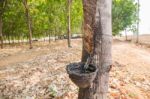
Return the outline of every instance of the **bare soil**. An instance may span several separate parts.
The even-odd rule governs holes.
[[[67,48],[67,41],[64,40],[60,41],[52,42],[49,44],[46,42],[38,42],[33,45],[35,46],[33,49],[29,50],[27,45],[22,45],[20,48],[19,46],[15,47],[8,47],[4,49],[0,49],[0,99],[77,99],[77,95],[78,89],[71,81],[68,76],[65,69],[68,64],[75,62],[79,62],[81,58],[82,46],[82,42],[79,38],[75,40],[72,40],[72,48]],[[109,96],[108,94],[109,99],[150,99],[150,49],[141,47],[134,44],[117,40],[114,40],[113,45],[112,51],[113,61],[113,67],[110,73],[110,81]]]

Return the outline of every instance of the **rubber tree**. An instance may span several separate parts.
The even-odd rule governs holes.
[[[28,1],[26,0],[24,0],[22,1],[24,6],[26,18],[29,32],[29,43],[30,47],[28,48],[32,49],[33,48],[32,43],[32,27],[30,14],[29,10]]]
[[[112,18],[111,12],[112,6],[112,0],[83,0],[84,19],[84,30],[83,45],[83,49],[82,62],[86,62],[91,53],[93,53],[93,60],[94,64],[98,67],[98,72],[96,77],[90,88],[80,88],[79,90],[79,94],[78,99],[105,99],[107,98],[108,88],[109,72],[111,68],[112,64],[111,50],[112,42]]]
[[[127,41],[128,40],[127,29],[125,29],[125,40]]]
[[[2,31],[3,27],[3,21],[2,17],[5,9],[4,9],[6,5],[6,0],[1,0],[0,3],[0,39],[1,45],[1,49],[3,49],[3,29]]]
[[[68,47],[71,47],[71,4],[72,0],[67,0],[68,10],[67,21],[68,19],[68,28],[67,30],[68,34],[67,32],[68,36]]]
[[[0,37],[1,45],[1,49],[3,49],[3,39],[2,26],[2,14],[0,12]]]
[[[138,2],[137,13],[138,18],[137,25],[137,30],[136,39],[136,43],[139,43],[139,24],[140,18],[139,20],[140,7],[140,0],[138,0],[137,4]]]

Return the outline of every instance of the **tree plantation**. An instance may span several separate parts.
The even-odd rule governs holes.
[[[5,1],[1,1],[2,10],[1,8],[2,13],[1,16],[2,16],[3,30],[3,38],[4,40],[8,40],[8,42],[10,42],[14,40],[26,40],[29,38],[31,44],[31,39],[37,39],[45,37],[51,37],[67,35],[67,25],[68,27],[67,18],[68,13],[67,6],[67,2],[64,0],[18,0],[3,0]],[[82,3],[80,0],[76,0],[72,2],[71,3],[71,20],[72,32],[75,33],[80,33],[80,28],[82,24]]]
[[[32,48],[32,40],[36,40],[42,38],[50,37],[57,38],[68,38],[69,36],[68,42],[70,42],[71,35],[74,34],[82,34],[83,18],[83,8],[82,1],[80,0],[1,0],[0,3],[0,16],[1,22],[0,20],[1,40],[1,47],[3,47],[3,42],[6,43],[14,43],[19,42],[17,43],[23,42],[29,40],[30,48]],[[126,0],[128,1],[120,0],[113,0],[113,34],[116,35],[121,31],[131,27],[136,21],[136,12],[137,4],[135,4],[133,0]]]

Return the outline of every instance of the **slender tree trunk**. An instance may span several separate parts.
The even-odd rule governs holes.
[[[23,0],[23,4],[25,9],[25,11],[27,22],[29,33],[29,41],[30,47],[28,48],[32,49],[33,48],[32,43],[32,30],[31,19],[29,11],[29,8],[27,4],[27,0]]]
[[[51,38],[50,32],[49,30],[49,44],[51,41],[50,36]]]
[[[68,0],[68,47],[71,47],[71,0]]]
[[[44,38],[44,43],[46,40],[45,39],[45,35]]]
[[[139,43],[139,18],[140,6],[140,0],[138,0],[138,8],[137,15],[138,13],[137,17],[138,16],[137,29],[136,42],[137,43]]]
[[[21,44],[23,44],[24,40],[22,35],[21,40]]]
[[[56,35],[56,26],[54,32],[55,42],[57,40]]]
[[[8,31],[8,43],[10,46],[10,33]]]
[[[1,49],[3,49],[3,36],[2,29],[3,25],[2,20],[2,15],[0,15],[0,37],[1,45]]]
[[[128,39],[127,34],[127,30],[125,28],[125,34],[126,42]]]
[[[12,44],[12,40],[13,32],[13,22],[10,22],[10,30],[11,30],[12,30],[12,31],[8,31],[10,32],[8,34],[9,36],[9,44],[11,45]],[[11,35],[12,35],[12,36],[11,37]]]
[[[1,0],[0,3],[0,39],[1,45],[1,49],[3,49],[3,44],[4,46],[3,41],[4,37],[3,36],[3,29],[2,31],[3,27],[3,23],[2,16],[3,15],[5,11],[5,7],[7,3],[7,0]]]
[[[110,0],[83,0],[84,14],[84,32],[83,45],[83,49],[82,62],[84,62],[86,61],[88,56],[93,52],[93,60],[94,64],[98,67],[99,71],[98,70],[97,76],[93,83],[91,87],[83,89],[80,88],[79,91],[79,95],[78,99],[105,99],[107,98],[108,88],[109,72],[111,68],[112,63],[111,54],[112,31],[111,18],[111,7],[112,1]]]
[[[14,46],[15,42],[15,38],[16,37],[12,36],[12,43]]]
[[[20,36],[18,34],[18,44],[20,44]]]

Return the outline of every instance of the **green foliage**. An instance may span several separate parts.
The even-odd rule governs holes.
[[[83,13],[82,0],[73,0],[72,4],[71,13],[71,20],[72,32],[75,33],[80,33],[81,31],[82,22],[83,18]]]
[[[49,35],[53,36],[66,35],[67,31],[67,0],[28,0],[29,12],[31,17],[33,34],[33,38],[40,38],[45,37]],[[22,38],[27,39],[28,37],[28,28],[26,22],[25,11],[22,2],[22,0],[7,0],[7,6],[5,12],[3,16],[3,33],[6,39],[17,39]],[[72,31],[73,33],[80,32],[80,28],[82,21],[82,1],[80,0],[75,0],[72,2],[71,15],[71,25]]]
[[[67,33],[67,14],[68,16],[67,9],[67,0],[28,0],[29,11],[31,18],[32,27],[33,33],[33,38],[40,38],[45,37],[49,35],[53,36],[57,36],[66,35]],[[23,5],[22,0],[4,0],[2,1],[7,1],[5,4],[5,10],[3,10],[3,17],[2,15],[3,21],[3,34],[7,40],[9,39],[13,40],[14,39],[23,39],[21,38],[27,39],[29,34],[28,32],[28,28],[26,23],[25,10]],[[113,34],[116,35],[121,31],[126,29],[127,28],[133,27],[133,25],[137,19],[136,12],[137,8],[137,4],[132,0],[113,0]],[[71,9],[71,27],[72,33],[80,33],[81,31],[81,27],[83,19],[83,15],[82,0],[72,0]],[[3,5],[0,6],[3,7]]]
[[[137,4],[133,1],[135,0],[113,0],[113,4],[112,15],[112,19],[113,23],[112,21],[113,26],[112,24],[113,28],[113,35],[116,35],[120,33],[118,32],[125,30],[127,28],[133,27],[132,26],[137,20]]]
[[[10,36],[15,39],[16,37],[21,36],[19,35],[26,36],[27,34],[27,29],[24,12],[23,7],[21,3],[21,2],[14,0],[9,0],[7,3],[7,4],[3,17],[3,30],[4,36],[7,36],[5,37],[10,38]]]

